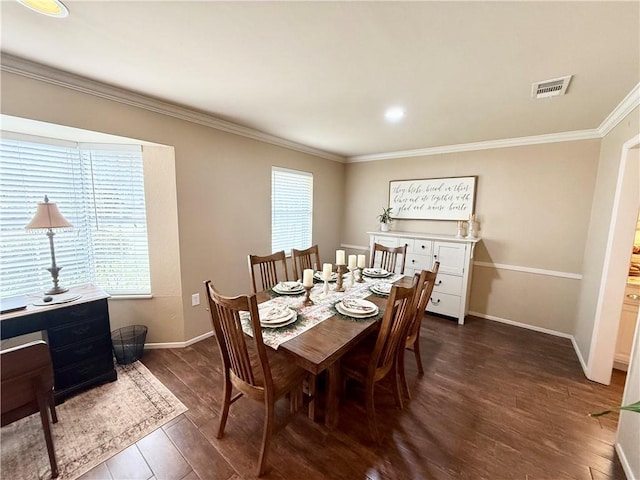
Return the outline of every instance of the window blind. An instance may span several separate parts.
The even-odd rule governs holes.
[[[38,202],[43,202],[45,193],[73,226],[63,231],[54,230],[56,262],[61,269],[59,276],[61,285],[68,287],[88,283],[97,284],[113,295],[150,294],[150,282],[141,146],[92,145],[12,135],[3,132],[0,145],[0,296],[37,292],[51,287],[51,277],[47,269],[51,263],[48,238],[41,232],[27,232],[24,228],[33,216]]]
[[[313,194],[313,177],[311,173],[292,170],[276,167],[272,167],[272,252],[283,250],[289,256],[292,248],[303,249],[311,246],[312,238]]]

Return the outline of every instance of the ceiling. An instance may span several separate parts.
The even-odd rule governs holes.
[[[9,54],[169,102],[293,142],[347,158],[392,152],[596,129],[640,81],[640,2],[429,2],[317,2],[65,1],[70,13],[66,19],[56,19],[36,14],[12,0],[0,1],[1,51]],[[566,96],[535,100],[530,99],[532,82],[560,77],[574,74]],[[404,121],[392,124],[384,121],[384,110],[396,104],[407,110]]]

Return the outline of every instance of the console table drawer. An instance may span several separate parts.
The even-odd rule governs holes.
[[[434,292],[443,293],[460,296],[462,292],[462,284],[463,278],[460,276],[451,275],[439,273],[437,276],[434,286]]]
[[[450,316],[458,317],[460,306],[460,296],[452,295],[444,293],[434,292],[433,293],[427,305],[427,311],[430,312]]]
[[[113,358],[110,350],[107,354],[105,353],[71,365],[67,367],[55,369],[55,387],[57,391],[81,384],[113,370]]]
[[[62,348],[52,348],[51,351],[52,360],[56,366],[63,367],[75,363],[80,362],[88,358],[94,357],[97,355],[104,355],[104,353],[111,350],[111,339],[109,335],[104,335],[92,338],[86,341],[75,343]]]
[[[63,325],[56,326],[48,330],[49,342],[54,345],[59,346],[63,346],[72,344],[94,337],[110,333],[108,319],[102,316]]]
[[[410,268],[416,271],[427,270],[431,270],[433,263],[431,256],[411,254],[407,254],[405,264],[405,268]]]

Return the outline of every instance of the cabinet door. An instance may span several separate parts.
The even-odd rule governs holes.
[[[463,275],[464,271],[465,256],[467,246],[462,243],[435,241],[433,247],[433,260],[440,262],[439,272],[458,275]]]

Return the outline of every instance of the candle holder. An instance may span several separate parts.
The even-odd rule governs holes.
[[[329,284],[328,280],[324,280],[323,290],[323,294],[325,297],[329,295]]]
[[[336,282],[336,291],[339,292],[343,292],[346,290],[343,286],[343,276],[346,271],[346,266],[344,265],[337,265],[337,274],[338,276]]]
[[[357,268],[358,272],[358,279],[355,281],[358,283],[364,283],[363,274],[363,268],[361,267],[359,267]]]
[[[468,225],[466,238],[469,239],[473,239],[477,238],[477,231],[478,225],[476,221],[470,220],[467,222],[467,226]]]
[[[350,267],[348,268],[349,272],[349,280],[347,286],[347,288],[352,288],[354,285],[354,273],[357,268],[355,267]]]
[[[314,303],[311,299],[310,297],[310,293],[313,288],[313,285],[309,286],[304,286],[305,291],[305,295],[303,303],[304,306],[309,306],[314,305]]]

